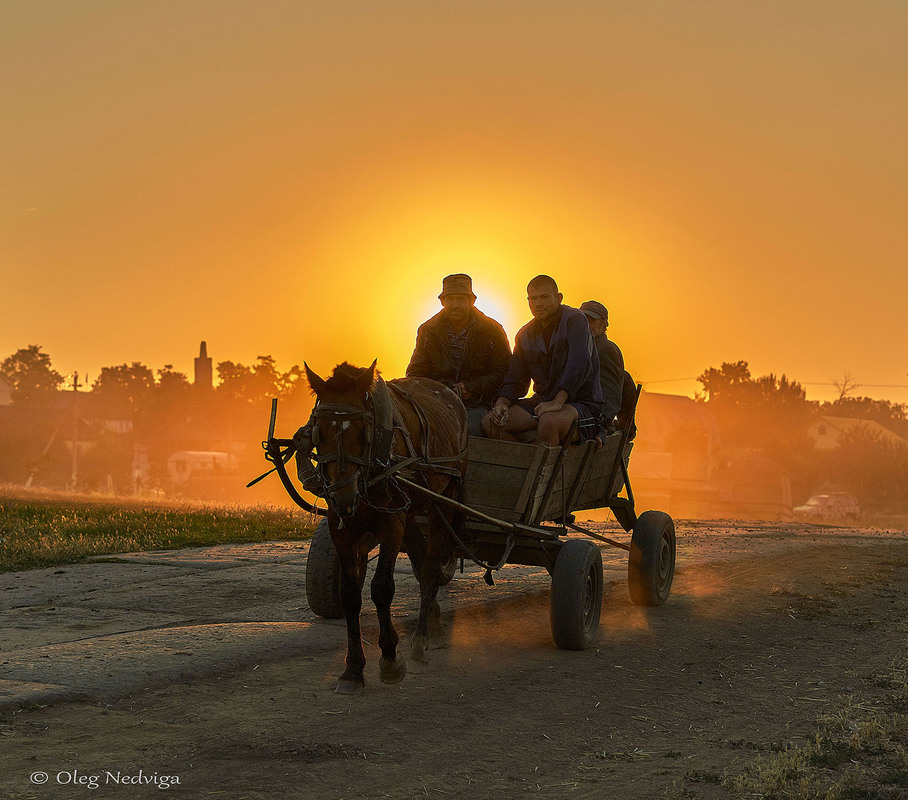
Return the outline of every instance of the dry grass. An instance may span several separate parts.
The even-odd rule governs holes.
[[[908,648],[891,666],[890,673],[881,683],[881,696],[861,703],[852,697],[841,698],[835,710],[818,718],[818,731],[812,740],[800,745],[784,744],[779,752],[759,759],[741,774],[724,776],[722,783],[732,796],[765,800],[900,800],[908,794]]]

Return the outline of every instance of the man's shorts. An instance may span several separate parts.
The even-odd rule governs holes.
[[[579,438],[581,443],[594,439],[599,434],[601,414],[598,408],[592,409],[586,404],[569,401],[567,404],[573,406],[578,412],[577,422]],[[518,405],[530,415],[534,416],[534,407],[543,401],[532,397],[518,400],[512,405]]]

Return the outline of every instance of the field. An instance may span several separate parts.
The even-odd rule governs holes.
[[[241,506],[209,506],[184,502],[127,500],[102,496],[69,495],[45,491],[29,491],[14,487],[0,487],[0,572],[44,567],[74,562],[87,556],[227,543],[306,539],[312,535],[313,528],[306,516],[289,509]]]
[[[312,645],[295,656],[264,658],[244,667],[187,670],[180,680],[156,681],[153,674],[121,696],[4,711],[0,717],[0,793],[11,798],[82,797],[86,790],[72,785],[32,785],[28,776],[38,769],[53,774],[120,768],[124,774],[177,775],[181,784],[170,789],[185,797],[276,798],[550,797],[705,798],[825,798],[829,800],[894,800],[908,796],[908,532],[894,529],[848,529],[724,521],[719,523],[678,522],[679,562],[673,594],[661,609],[640,609],[628,601],[623,555],[605,549],[607,589],[599,639],[591,650],[570,653],[553,648],[548,623],[548,586],[544,575],[505,570],[491,589],[476,570],[456,577],[442,599],[448,633],[430,653],[429,669],[392,688],[378,683],[374,620],[366,597],[367,688],[352,699],[331,692],[343,660],[343,626],[313,619],[306,608],[299,577],[305,563],[305,543],[275,566],[256,566],[256,553],[268,553],[270,545],[239,547],[230,586],[219,597],[220,572],[208,573],[204,598],[188,577],[171,602],[207,624],[234,620],[300,620]],[[405,633],[412,628],[416,598],[402,558],[394,616]],[[43,570],[20,575],[65,581],[77,570]],[[166,554],[151,554],[142,569],[167,569]],[[140,788],[105,785],[108,796],[124,796]],[[18,575],[6,575],[7,584],[16,588]],[[240,571],[250,576],[243,592]]]

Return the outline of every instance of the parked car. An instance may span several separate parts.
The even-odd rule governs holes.
[[[813,494],[805,504],[793,508],[794,515],[799,521],[837,523],[842,522],[851,524],[858,521],[861,513],[859,504],[854,495],[846,493]]]

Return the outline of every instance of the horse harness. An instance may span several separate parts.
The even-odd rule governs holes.
[[[317,402],[309,422],[294,435],[298,477],[306,490],[332,503],[336,492],[354,483],[358,483],[358,495],[373,510],[390,514],[409,510],[410,500],[395,479],[395,474],[404,469],[412,469],[427,484],[426,473],[447,473],[459,481],[463,477],[456,465],[467,455],[465,450],[455,456],[429,458],[430,420],[411,392],[378,378],[374,392],[366,394],[366,408],[342,404]],[[346,452],[340,434],[351,421],[367,419],[365,434],[368,450],[364,456]],[[421,457],[415,447],[409,431],[391,397],[392,392],[412,407],[419,421],[421,433]],[[329,419],[336,433],[337,452],[328,456],[317,453],[320,433],[316,422]],[[399,506],[379,505],[370,500],[370,488],[386,486],[388,496],[392,491],[400,497]],[[342,473],[350,462],[357,467],[351,474],[333,483],[329,483],[325,466],[336,461]],[[394,437],[399,434],[407,452],[405,456],[392,452]]]

